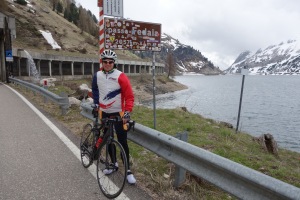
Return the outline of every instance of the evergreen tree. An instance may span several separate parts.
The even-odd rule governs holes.
[[[63,11],[63,6],[61,2],[59,1],[56,6],[57,13],[62,13]]]
[[[68,16],[69,14],[67,9],[65,9],[64,14],[64,18],[68,20]]]
[[[57,1],[59,0],[50,0],[53,2],[51,3],[56,2],[56,9],[57,13],[64,13],[64,18],[73,23],[80,28],[82,33],[84,31],[97,38],[99,33],[97,32],[99,32],[97,24],[98,22],[97,18],[93,15],[91,11],[85,9],[81,6],[78,8],[73,0]]]
[[[52,10],[55,11],[57,2],[57,0],[51,0],[52,2]]]
[[[94,22],[97,23],[98,23],[98,21],[95,15],[92,16]]]
[[[78,9],[74,3],[71,3],[70,8],[70,15],[69,19],[70,19],[69,21],[73,22],[76,26],[78,23],[79,16],[79,12]]]
[[[85,8],[84,10],[82,6],[80,6],[79,11],[79,15],[78,26],[81,30],[81,32],[85,31],[88,32],[88,16],[86,14]]]
[[[0,11],[7,11],[7,4],[6,0],[0,0],[0,6],[1,4]]]
[[[24,0],[17,0],[16,3],[23,5],[27,5],[27,2]]]

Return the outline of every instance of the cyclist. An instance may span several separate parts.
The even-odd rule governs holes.
[[[94,104],[99,106],[99,118],[112,117],[116,116],[121,117],[123,121],[121,121],[115,124],[115,128],[118,140],[124,149],[126,153],[128,163],[127,180],[129,184],[135,184],[136,180],[130,169],[129,158],[129,149],[127,141],[127,128],[126,123],[130,118],[130,113],[132,111],[134,104],[134,96],[130,82],[127,76],[116,68],[116,63],[117,56],[115,52],[111,50],[105,50],[101,55],[102,64],[102,68],[93,76],[92,83],[92,91]],[[113,173],[113,169],[106,169],[102,172],[107,175]],[[113,163],[117,168],[118,163]]]

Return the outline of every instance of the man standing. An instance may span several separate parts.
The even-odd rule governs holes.
[[[102,68],[93,76],[92,85],[92,89],[94,104],[99,106],[99,117],[102,118],[114,116],[119,116],[124,120],[115,124],[115,128],[117,136],[118,141],[122,146],[126,153],[128,163],[127,180],[129,184],[135,184],[136,180],[132,173],[130,169],[129,158],[129,149],[127,141],[127,133],[126,126],[123,125],[130,120],[130,114],[132,111],[134,104],[134,96],[130,82],[127,76],[122,72],[117,69],[115,64],[117,57],[116,53],[111,50],[106,50],[101,54],[102,64]],[[113,173],[113,169],[106,169],[102,172],[107,175]]]

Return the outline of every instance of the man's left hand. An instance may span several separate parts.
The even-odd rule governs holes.
[[[129,111],[125,111],[123,117],[123,123],[125,123],[130,120],[130,112]]]

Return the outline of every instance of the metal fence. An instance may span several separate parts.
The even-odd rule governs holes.
[[[40,94],[46,98],[47,99],[49,99],[60,106],[62,115],[64,115],[66,114],[69,107],[69,100],[67,95],[63,94],[61,94],[61,96],[55,94],[49,91],[43,87],[24,81],[14,78],[10,77],[9,80],[11,82],[15,84],[17,84],[27,88],[32,91]]]
[[[185,169],[198,177],[200,177],[240,199],[252,200],[256,199],[263,200],[283,200],[287,199],[300,200],[300,188],[291,185],[239,164],[200,148],[148,127],[136,123],[135,131],[128,134],[128,138],[132,141],[140,145],[171,162]],[[91,104],[89,103],[82,103],[81,105],[82,109],[81,114],[89,119],[93,120]]]

